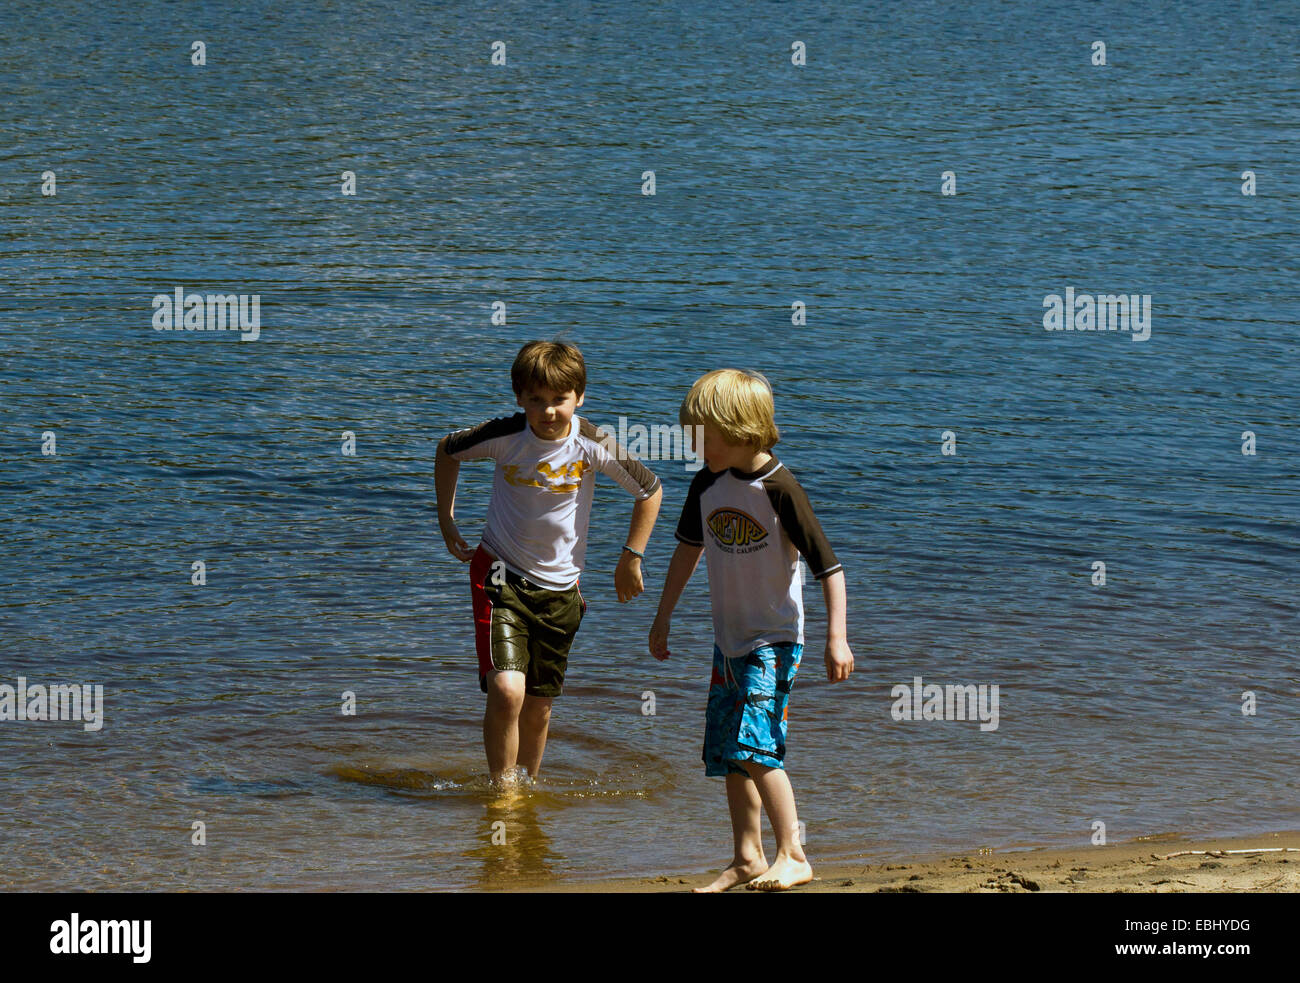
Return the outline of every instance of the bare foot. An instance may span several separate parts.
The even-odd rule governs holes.
[[[810,882],[813,878],[812,869],[806,860],[797,861],[790,857],[780,858],[760,876],[754,878],[747,884],[747,888],[752,890],[773,891],[787,890],[795,886]]]
[[[528,772],[523,766],[513,766],[503,770],[500,775],[489,780],[490,786],[495,790],[513,789],[522,786],[527,786],[535,784]]]
[[[705,887],[693,889],[692,893],[720,893],[740,884],[747,883],[768,869],[767,861],[761,856],[754,860],[739,864],[734,863],[723,871],[715,881]]]
[[[492,805],[498,808],[509,807],[525,799],[528,788],[536,784],[524,767],[518,766],[505,770],[497,779],[489,781],[488,790],[494,796]]]

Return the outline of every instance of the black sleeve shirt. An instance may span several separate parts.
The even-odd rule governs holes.
[[[732,469],[716,473],[703,468],[692,481],[676,532],[678,541],[705,549],[716,643],[727,658],[742,657],[761,645],[788,642],[803,644],[803,605],[798,563],[801,554],[818,581],[842,569],[813,512],[805,492],[788,469],[774,457],[758,472],[748,473]]]

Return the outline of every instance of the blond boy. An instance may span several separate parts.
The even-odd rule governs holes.
[[[801,847],[794,795],[784,767],[787,704],[804,643],[800,554],[822,585],[829,618],[824,660],[830,682],[845,680],[854,667],[846,636],[844,574],[797,480],[769,451],[779,438],[770,384],[758,373],[721,368],[698,379],[681,405],[679,421],[693,431],[702,426],[704,467],[693,480],[675,533],[679,543],[667,572],[660,605],[648,639],[651,654],[665,660],[672,612],[702,553],[706,554],[715,640],[703,755],[707,776],[724,776],[735,844],[732,862],[714,881],[696,893],[720,892],[740,884],[760,890],[784,890],[812,880],[812,870]],[[769,866],[763,851],[760,808],[767,814],[777,841],[776,859]]]

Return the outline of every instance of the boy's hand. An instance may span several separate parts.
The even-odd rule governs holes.
[[[658,660],[663,661],[669,658],[668,641],[670,621],[662,616],[657,616],[650,631],[649,638],[649,652]]]
[[[440,529],[448,549],[456,558],[464,562],[471,561],[475,551],[465,541],[460,534],[454,520],[450,518],[440,518]]]
[[[644,591],[640,558],[627,551],[623,550],[615,572],[615,585],[620,602],[627,602]]]
[[[833,641],[828,638],[825,649],[825,660],[828,681],[833,683],[845,680],[854,669],[854,660],[851,650],[844,640]]]

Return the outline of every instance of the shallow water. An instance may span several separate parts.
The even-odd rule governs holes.
[[[712,637],[702,568],[674,617],[671,661],[659,665],[644,650],[689,473],[679,461],[650,462],[665,484],[665,504],[647,556],[647,594],[622,607],[611,582],[631,503],[612,483],[598,485],[584,587],[588,604],[538,786],[506,800],[485,787],[466,571],[442,549],[433,502],[434,445],[446,431],[511,411],[508,364],[523,341],[564,332],[587,356],[587,414],[597,423],[668,423],[697,375],[728,363],[764,370],[776,389],[781,455],[803,483],[846,570],[855,675],[834,688],[820,674],[825,612],[816,585],[806,587],[809,645],[790,708],[789,766],[812,858],[1086,843],[1100,820],[1112,841],[1161,830],[1208,834],[1300,828],[1297,638],[1297,188],[1292,168],[1300,91],[1293,10],[1192,3],[1167,13],[1099,3],[1068,12],[1023,3],[954,13],[945,5],[496,6],[245,4],[232,16],[146,2],[129,20],[109,10],[12,18],[0,43],[0,585],[0,682],[102,684],[105,725],[0,721],[7,794],[0,801],[3,888],[403,890],[712,869],[730,850],[722,783],[704,777],[699,757]],[[176,288],[261,295],[262,338],[152,331],[151,297]],[[1041,299],[1065,290],[1152,294],[1152,338],[1045,333]],[[892,720],[892,686],[924,681],[1000,686],[1000,723]],[[463,467],[457,514],[468,538],[480,529],[491,472]],[[190,66],[188,38],[208,41],[208,65]],[[1108,41],[1109,65],[1088,65],[1092,39]],[[789,65],[791,40],[807,41],[809,66]],[[507,40],[507,67],[487,64],[495,38]],[[1258,197],[1239,193],[1244,168],[1258,173]],[[358,174],[357,197],[339,195],[343,169]],[[38,191],[46,168],[58,172],[57,197]],[[958,195],[939,195],[942,171],[957,173]],[[790,326],[793,301],[808,304],[808,325]],[[958,435],[956,457],[938,453],[945,429]],[[190,585],[192,561],[207,563],[207,586]],[[44,430],[57,433],[57,457],[39,453]],[[1107,586],[1089,583],[1094,559],[1107,563]],[[507,302],[507,325],[490,324],[492,301]],[[356,457],[340,454],[342,431],[357,433]],[[1258,455],[1241,455],[1244,430],[1257,433]],[[649,168],[658,194],[638,193]]]

